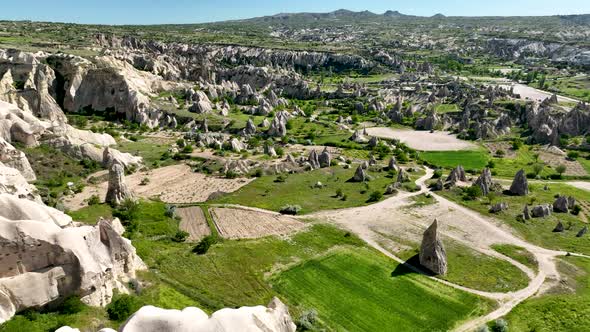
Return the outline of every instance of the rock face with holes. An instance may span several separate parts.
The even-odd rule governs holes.
[[[524,196],[528,195],[529,191],[528,183],[525,172],[524,170],[519,170],[516,174],[510,188],[510,192],[514,195],[520,196]]]
[[[419,255],[420,264],[436,274],[441,275],[445,275],[447,272],[447,261],[446,252],[438,231],[438,220],[436,218],[429,228],[424,232]]]
[[[109,303],[113,295],[113,290],[127,293],[126,283],[135,276],[135,270],[145,268],[130,241],[122,237],[123,228],[117,219],[112,221],[100,220],[96,226],[83,226],[75,227],[70,224],[71,218],[42,204],[5,194],[0,196],[3,206],[8,206],[11,211],[0,216],[0,235],[2,263],[0,267],[0,322],[8,320],[16,313],[29,308],[38,308],[56,302],[73,295],[80,296],[82,301],[90,305],[103,306]]]
[[[133,197],[130,191],[125,182],[124,171],[123,166],[118,163],[114,163],[111,167],[109,171],[109,177],[107,194],[106,195],[105,202],[115,205],[118,205],[126,199]]]

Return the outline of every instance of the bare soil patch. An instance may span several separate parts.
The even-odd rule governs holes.
[[[126,183],[134,194],[139,197],[144,198],[159,197],[163,202],[180,204],[187,203],[204,202],[211,194],[219,192],[229,193],[238,189],[252,181],[252,179],[244,178],[229,179],[202,174],[193,172],[189,166],[185,164],[179,164],[136,173],[126,177]],[[86,201],[93,195],[97,195],[103,201],[107,192],[108,180],[96,185],[87,186],[82,192],[73,196],[64,199],[64,205],[71,210],[76,210],[86,205]],[[141,184],[144,178],[150,179],[148,183],[144,185]]]
[[[202,239],[202,238],[211,234],[206,218],[200,206],[192,206],[194,207],[177,208],[176,213],[181,219],[179,226],[180,229],[189,233],[189,236],[186,240],[190,242],[196,242]]]
[[[539,158],[548,165],[555,169],[558,165],[562,164],[567,167],[565,175],[580,176],[584,176],[588,175],[587,171],[584,168],[578,161],[574,160],[569,160],[564,156],[559,155],[543,151],[539,151]]]
[[[394,129],[387,127],[374,127],[372,128],[366,128],[368,135],[384,138],[397,139],[414,149],[424,151],[442,151],[465,150],[478,148],[477,146],[470,142],[458,139],[455,135],[442,131],[428,132],[430,131],[420,131],[401,129]]]
[[[302,229],[306,226],[304,223],[293,218],[275,213],[265,212],[247,209],[233,208],[211,208],[210,212],[220,234],[223,238],[234,239],[246,239],[259,238],[272,235],[284,236]]]

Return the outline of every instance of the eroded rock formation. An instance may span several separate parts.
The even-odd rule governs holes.
[[[420,264],[428,269],[435,274],[444,275],[447,273],[447,261],[446,252],[438,231],[438,220],[435,219],[425,232],[424,232],[419,255]]]

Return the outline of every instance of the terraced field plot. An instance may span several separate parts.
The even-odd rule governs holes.
[[[176,208],[176,214],[182,218],[179,225],[180,230],[190,233],[186,240],[192,242],[197,241],[201,239],[206,236],[211,234],[207,221],[201,207],[197,206],[192,207],[180,208]]]
[[[257,238],[273,235],[286,235],[304,228],[305,224],[293,218],[281,215],[236,208],[210,208],[211,215],[218,229],[219,233],[223,238],[234,239]]]

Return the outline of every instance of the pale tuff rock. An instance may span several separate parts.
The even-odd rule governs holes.
[[[238,153],[246,149],[245,144],[240,141],[236,138],[232,138],[229,143],[230,146],[232,151]]]
[[[35,187],[27,182],[27,181],[17,169],[10,167],[4,166],[0,161],[0,194],[4,194],[4,193],[16,196],[16,197],[41,202],[41,198],[37,195],[37,191]]]
[[[370,138],[368,143],[370,147],[375,147],[377,146],[379,142],[378,138],[373,136],[373,137]]]
[[[319,163],[320,167],[324,168],[325,167],[330,167],[331,161],[331,156],[326,146],[323,151],[319,156]]]
[[[124,175],[124,169],[122,165],[118,163],[113,163],[109,170],[109,177],[107,194],[106,195],[105,202],[115,205],[118,205],[126,199],[130,199],[133,197],[130,191],[125,182]]]
[[[355,142],[360,143],[364,143],[368,142],[368,140],[365,133],[364,135],[363,132],[357,130],[357,131],[354,132],[350,139]]]
[[[534,218],[543,218],[548,216],[551,215],[551,207],[547,204],[542,204],[544,205],[539,205],[532,208],[531,211],[531,216]]]
[[[277,155],[276,151],[273,146],[269,144],[265,144],[264,149],[264,153],[270,156],[271,157],[277,157]]]
[[[34,172],[27,158],[23,152],[17,150],[9,143],[0,137],[0,162],[6,166],[14,168],[18,170],[24,178],[28,181],[35,181],[36,177]]]
[[[267,306],[243,307],[236,309],[225,308],[215,312],[209,317],[204,311],[195,307],[188,307],[182,310],[164,309],[151,306],[145,306],[131,316],[120,328],[119,332],[231,332],[236,331],[259,332],[295,332],[296,326],[293,322],[286,305],[274,297]],[[101,332],[110,332],[110,330],[101,330]],[[72,332],[65,328],[64,332]]]
[[[525,172],[524,170],[521,170],[517,172],[510,188],[510,192],[514,195],[523,196],[527,195],[529,192],[528,183]]]
[[[476,180],[475,185],[480,187],[481,190],[483,195],[488,195],[492,190],[493,183],[492,180],[491,172],[489,168],[484,168],[480,177]]]
[[[312,169],[315,169],[320,168],[320,164],[318,155],[316,151],[317,150],[312,150],[309,155],[308,157],[308,161]]]
[[[419,259],[421,265],[425,267],[434,273],[440,275],[445,275],[447,271],[447,260],[446,253],[442,241],[438,232],[438,221],[435,219],[431,225],[424,233],[420,249]]]
[[[230,160],[225,163],[223,173],[227,174],[229,172],[233,172],[240,175],[244,175],[249,173],[251,169],[250,165],[247,161],[242,159],[237,159],[239,160]]]
[[[560,197],[557,197],[553,204],[553,211],[555,212],[559,212],[566,213],[575,206],[576,201],[574,197],[558,196]]]
[[[34,220],[45,223],[51,223],[63,228],[64,227],[70,225],[72,221],[71,217],[56,209],[47,206],[41,203],[4,193],[0,195],[0,217],[10,220]]]
[[[102,164],[104,168],[110,169],[113,164],[117,163],[123,166],[127,169],[138,167],[142,165],[143,161],[142,157],[132,155],[128,153],[124,153],[112,148],[107,147],[103,150],[102,157]]]
[[[369,166],[373,166],[377,164],[377,161],[374,155],[371,155],[368,162]]]
[[[244,135],[252,135],[256,134],[257,130],[255,125],[252,119],[248,119],[246,126],[244,129]]]
[[[467,180],[466,174],[464,169],[463,166],[459,165],[451,171],[445,182],[454,185],[458,182],[460,181],[462,182],[466,182]]]
[[[284,137],[287,133],[286,124],[291,115],[285,111],[279,111],[275,116],[267,132],[269,136],[280,137]]]
[[[410,180],[408,175],[407,172],[400,168],[398,172],[397,179],[396,178],[396,183],[401,184]]]
[[[264,128],[266,128],[270,126],[270,123],[268,119],[266,117],[262,122],[260,126]]]
[[[0,321],[8,320],[17,312],[33,307],[40,307],[72,295],[79,295],[85,303],[92,305],[105,305],[109,303],[115,289],[126,292],[124,284],[130,278],[135,278],[135,269],[145,269],[144,265],[137,255],[129,240],[122,238],[108,221],[101,221],[95,226],[68,227],[63,229],[53,223],[30,220],[11,220],[0,218],[0,239],[4,244],[2,249],[3,263],[0,267]]]

